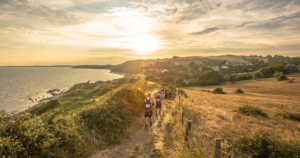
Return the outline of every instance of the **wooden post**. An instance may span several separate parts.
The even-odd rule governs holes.
[[[192,121],[190,120],[188,120],[185,134],[185,141],[188,142],[189,131],[191,131]]]
[[[184,112],[182,112],[182,124],[184,124]]]
[[[216,139],[215,149],[215,153],[214,158],[220,158],[221,154],[221,139]]]
[[[179,108],[181,106],[180,103],[180,95],[179,98]]]

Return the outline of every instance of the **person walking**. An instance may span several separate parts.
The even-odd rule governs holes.
[[[158,111],[159,109],[159,113],[161,116],[161,112],[162,102],[163,97],[160,93],[160,92],[159,90],[156,96],[155,94],[156,104],[156,116],[157,118]]]
[[[173,93],[173,97],[175,100],[176,94],[176,88],[174,88]]]
[[[147,97],[143,102],[145,110],[145,120],[146,118],[145,124],[146,122],[145,126],[145,130],[146,128],[147,130],[148,118],[150,119],[150,127],[152,127],[152,119],[151,121],[152,113],[152,108],[154,105],[154,101],[151,97],[151,95],[152,94],[148,93]]]
[[[166,90],[163,86],[162,90],[161,88],[161,92],[164,100],[165,96]]]

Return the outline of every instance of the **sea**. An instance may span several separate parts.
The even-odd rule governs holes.
[[[23,111],[27,109],[31,106],[36,105],[29,98],[40,100],[44,97],[51,97],[52,95],[46,92],[49,90],[57,88],[61,90],[67,90],[75,84],[80,83],[86,82],[90,81],[91,83],[102,80],[103,81],[111,80],[123,77],[121,74],[110,73],[110,70],[104,69],[83,69],[67,67],[0,67],[0,110],[4,110],[9,113],[13,111]]]

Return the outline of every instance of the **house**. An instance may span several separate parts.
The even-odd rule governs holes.
[[[246,65],[253,65],[252,62],[247,62]]]
[[[260,59],[266,63],[268,63],[269,60],[266,58],[262,59]]]
[[[222,69],[226,69],[230,68],[226,65],[222,66]]]
[[[226,65],[239,66],[244,66],[245,64],[246,63],[234,62],[226,62]]]
[[[253,68],[249,68],[249,71],[253,71]]]
[[[197,70],[202,71],[202,67],[198,67],[200,68]]]
[[[188,84],[195,81],[197,79],[186,79],[183,81],[187,84]]]
[[[212,69],[216,71],[219,71],[219,66],[213,66]]]
[[[179,74],[189,74],[191,72],[189,71],[178,71]]]

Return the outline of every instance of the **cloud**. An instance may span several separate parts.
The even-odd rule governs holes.
[[[84,22],[84,19],[76,16],[73,14],[65,10],[59,9],[52,9],[46,6],[42,5],[36,5],[32,3],[27,0],[1,0],[0,2],[0,6],[2,9],[2,13],[6,14],[7,15],[19,18],[25,18],[30,19],[47,21],[53,24],[60,25],[71,25],[78,24]]]
[[[193,32],[187,34],[189,35],[199,35],[208,34],[212,32],[216,31],[220,28],[214,27],[210,28],[205,28],[204,30],[197,32]]]

